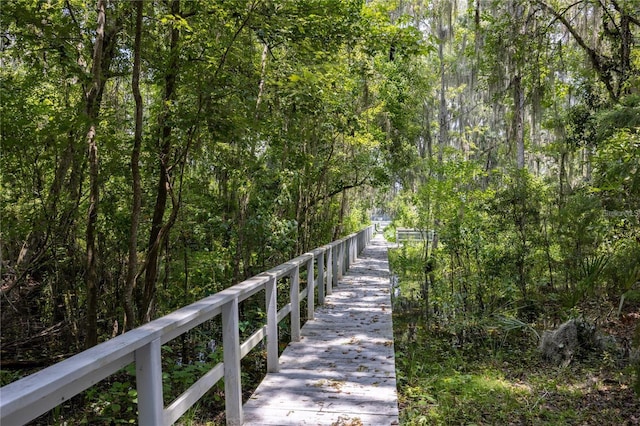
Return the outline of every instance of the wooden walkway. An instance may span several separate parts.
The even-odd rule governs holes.
[[[314,320],[307,321],[301,332],[301,341],[289,344],[281,356],[279,372],[268,374],[244,406],[244,425],[322,425],[381,426],[398,424],[398,415],[388,261],[386,241],[379,235],[368,246],[325,300],[325,304],[316,310]]]

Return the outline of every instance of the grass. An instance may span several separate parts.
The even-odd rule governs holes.
[[[594,357],[563,368],[546,365],[539,357],[528,333],[512,333],[510,343],[493,344],[496,336],[471,339],[462,347],[456,346],[454,336],[437,327],[420,324],[410,341],[405,330],[410,322],[416,319],[415,313],[395,314],[394,325],[396,332],[396,364],[401,421],[403,425],[632,425],[640,422],[640,402],[631,389],[632,375],[610,363],[603,363],[602,359]]]
[[[419,274],[411,270],[411,253],[390,253],[391,269],[400,274],[401,297],[394,306],[394,332],[399,403],[401,425],[627,425],[640,425],[640,397],[633,392],[634,375],[628,361],[615,351],[582,354],[565,367],[552,366],[542,359],[537,349],[540,327],[525,323],[508,313],[479,316],[466,314],[459,308],[453,316],[455,301],[449,301],[447,320],[432,313],[428,322],[424,317],[419,296]],[[621,320],[611,320],[606,331],[618,338],[631,340],[633,326],[625,327]],[[636,318],[637,311],[627,317]]]

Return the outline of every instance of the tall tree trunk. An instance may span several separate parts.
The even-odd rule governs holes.
[[[514,106],[513,123],[516,148],[516,160],[517,168],[521,170],[525,168],[525,157],[524,134],[524,91],[522,85],[522,78],[519,70],[513,81],[513,92]]]
[[[565,149],[563,149],[560,155],[560,166],[558,180],[559,178],[559,196],[558,205],[561,209],[564,205],[565,194],[569,192],[566,190],[567,178],[566,166],[567,158],[567,153]]]
[[[515,21],[512,28],[512,42],[514,45],[514,50],[511,54],[510,61],[510,66],[513,77],[511,82],[513,93],[513,134],[516,151],[516,165],[519,170],[524,169],[525,165],[524,132],[524,90],[522,82],[522,58],[524,55],[522,41],[522,32],[525,26],[523,19],[524,12],[523,7],[518,0],[512,0],[511,7],[513,16]]]
[[[257,122],[260,115],[260,107],[262,100],[266,83],[266,75],[268,59],[269,50],[269,46],[265,43],[263,46],[261,61],[261,76],[259,84],[254,117]]]
[[[439,28],[438,30],[439,34],[439,43],[438,50],[440,65],[440,80],[441,85],[440,90],[439,117],[439,137],[438,162],[441,163],[443,159],[443,152],[445,147],[448,143],[448,113],[446,99],[446,83],[445,74],[444,51],[445,37],[446,35],[445,30],[442,25],[442,17],[440,17]]]
[[[347,191],[345,188],[342,192],[341,202],[339,216],[338,225],[335,227],[332,240],[333,242],[339,238],[343,231],[344,226],[343,223],[346,213],[348,201],[347,196]]]
[[[143,15],[144,0],[137,0],[136,5],[136,16],[134,50],[134,58],[132,74],[132,90],[135,102],[135,126],[134,141],[131,156],[132,186],[132,207],[128,251],[128,266],[124,292],[125,330],[135,328],[135,321],[134,307],[132,296],[136,280],[138,263],[137,256],[137,236],[141,206],[141,177],[139,164],[143,122],[143,107],[139,84],[140,76],[142,19]]]
[[[620,75],[619,79],[620,95],[629,93],[629,88],[625,83],[628,79],[632,70],[630,58],[633,44],[633,34],[630,29],[631,17],[623,11],[619,10],[621,14],[620,25],[620,47],[619,51],[620,65]]]
[[[96,135],[97,116],[99,110],[98,99],[101,91],[102,75],[102,61],[104,42],[106,14],[105,0],[98,0],[97,8],[98,12],[96,36],[94,47],[92,69],[92,83],[86,97],[86,108],[85,112],[89,120],[89,127],[86,138],[88,148],[90,185],[89,190],[89,207],[87,216],[86,237],[87,270],[86,277],[87,303],[86,336],[85,346],[89,348],[97,344],[97,305],[99,278],[97,272],[96,227],[98,214],[99,196],[99,188],[98,175],[99,171],[98,150]]]
[[[169,58],[164,83],[163,110],[159,117],[159,123],[161,130],[159,145],[160,149],[159,156],[159,171],[156,195],[156,200],[153,215],[147,253],[146,267],[143,292],[138,314],[141,322],[148,322],[151,316],[151,312],[155,295],[159,264],[159,256],[162,245],[162,238],[166,237],[166,232],[161,234],[170,184],[170,169],[168,163],[171,150],[172,125],[169,120],[170,112],[169,106],[174,97],[175,88],[178,69],[178,54],[179,30],[174,24],[171,29]],[[171,0],[171,14],[180,15],[180,0]]]
[[[431,113],[429,105],[424,101],[423,108],[423,139],[420,149],[420,157],[423,159],[431,159],[433,154],[433,139],[431,131]]]

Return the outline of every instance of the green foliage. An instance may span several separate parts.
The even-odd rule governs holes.
[[[624,219],[624,215],[614,213],[630,209],[631,214],[626,215],[628,221],[639,215],[633,213],[640,205],[640,172],[637,160],[640,155],[640,136],[637,129],[632,130],[619,130],[604,141],[603,146],[597,151],[594,161],[597,176],[593,190],[600,193],[606,207],[611,210],[612,216],[616,216],[620,219]]]
[[[131,236],[133,196],[131,162],[135,124],[132,70],[136,21],[132,2],[108,2],[101,76],[105,82],[93,105],[87,105],[92,73],[97,12],[79,0],[48,2],[14,1],[3,5],[0,23],[3,30],[0,58],[0,125],[2,132],[0,211],[2,218],[2,283],[15,286],[2,298],[3,343],[16,342],[12,356],[36,354],[45,346],[51,359],[82,348],[85,339],[88,187],[89,181],[86,152],[87,112],[93,109],[97,115],[95,134],[98,149],[97,272],[99,276],[97,319],[100,341],[122,332],[128,268],[138,275],[133,291],[133,309],[142,310],[146,272],[157,267],[157,279],[149,284],[152,297],[149,316],[156,317],[221,290],[306,251],[357,230],[368,223],[374,192],[390,183],[393,155],[383,118],[392,114],[399,129],[412,137],[417,133],[401,106],[411,98],[416,68],[411,59],[425,52],[420,31],[403,18],[394,20],[384,5],[356,0],[143,2],[140,87],[143,115],[140,154],[140,225]],[[165,349],[165,392],[174,396],[201,375],[214,360],[194,361],[212,336],[195,332]],[[118,379],[95,388],[88,418],[117,423],[135,420],[131,378],[122,373]],[[243,307],[245,334],[260,317],[260,305]],[[221,410],[219,388],[203,409]],[[157,261],[148,262],[156,248],[153,234],[162,227]],[[126,254],[136,241],[133,266]],[[79,408],[70,422],[80,421],[85,414]],[[397,68],[387,63],[393,46]],[[3,382],[19,377],[3,373]],[[250,371],[258,370],[259,355]]]
[[[486,318],[463,317],[446,323],[432,324],[416,320],[415,313],[395,311],[394,316],[396,363],[401,423],[406,425],[499,424],[516,421],[528,424],[560,424],[591,421],[594,417],[603,422],[614,424],[624,422],[637,406],[637,397],[630,389],[630,378],[608,370],[598,358],[586,360],[581,366],[564,369],[552,368],[541,363],[535,348],[535,329],[509,315]],[[601,381],[614,376],[606,384]]]
[[[604,74],[586,65],[583,48],[550,11],[526,1],[465,2],[417,2],[345,0],[209,1],[167,2],[144,2],[140,86],[143,102],[140,227],[130,236],[132,200],[131,151],[134,128],[131,74],[135,20],[131,2],[108,2],[104,82],[96,105],[86,105],[91,76],[97,12],[79,0],[42,2],[22,0],[3,3],[0,84],[0,126],[2,130],[0,197],[3,288],[14,285],[2,299],[3,341],[26,342],[23,353],[36,353],[42,346],[61,353],[82,347],[84,336],[88,170],[86,154],[87,110],[98,109],[99,187],[97,265],[100,278],[98,323],[104,340],[123,322],[123,302],[130,241],[138,242],[134,299],[141,299],[145,268],[158,266],[151,316],[169,312],[361,227],[383,191],[395,222],[385,233],[390,239],[396,226],[433,230],[438,238],[427,245],[403,248],[397,254],[403,280],[411,283],[401,297],[438,324],[460,317],[454,336],[470,328],[487,335],[486,315],[508,311],[512,327],[539,320],[544,307],[552,318],[634,292],[640,248],[639,96],[634,91],[639,63],[637,26],[630,25],[630,39],[622,40],[623,9],[585,1],[585,12],[604,20],[577,29],[587,41],[598,40],[595,53],[609,60]],[[515,107],[511,92],[516,74],[522,78],[528,170],[511,170]],[[106,419],[130,421],[128,386],[110,385],[101,389],[94,411]],[[177,370],[175,353],[168,354],[167,383],[171,391],[183,388],[206,367],[188,362]],[[504,395],[500,386],[484,386],[477,377],[462,374],[451,380],[462,387]],[[151,222],[166,228],[157,263],[146,264],[153,247]],[[45,341],[30,338],[58,324],[69,325]],[[551,2],[551,6],[566,7],[572,22],[585,22],[566,1]],[[606,88],[606,76],[615,74],[619,97]],[[245,322],[258,318],[260,307],[248,307]],[[188,340],[194,348],[208,339],[198,333]],[[629,47],[628,65],[611,67],[624,58],[622,47]],[[168,175],[168,185],[157,186],[162,168]]]
[[[356,232],[360,230],[365,226],[369,224],[369,219],[366,209],[352,208],[349,215],[345,220],[343,225],[344,227],[345,233],[350,234]]]
[[[90,413],[86,413],[84,417],[79,424],[93,424],[97,423],[110,424],[135,424],[137,421],[137,394],[135,380],[135,366],[132,364],[124,369],[115,380],[104,381],[101,385],[89,388],[86,392],[86,396],[90,409]]]
[[[516,307],[522,320],[533,321],[541,314],[543,306],[560,302],[568,309],[591,300],[606,297],[619,297],[624,291],[617,284],[634,281],[634,277],[626,278],[626,271],[634,270],[630,260],[637,255],[637,244],[622,237],[628,232],[635,236],[634,227],[626,227],[637,220],[632,215],[614,216],[603,210],[603,200],[599,193],[578,188],[558,206],[554,206],[553,186],[525,171],[512,171],[504,174],[492,173],[492,186],[486,186],[484,175],[472,161],[457,161],[454,157],[440,165],[432,165],[434,172],[443,178],[428,180],[416,193],[406,192],[394,200],[396,220],[399,224],[437,230],[438,246],[424,248],[403,264],[414,262],[414,266],[406,270],[420,269],[425,263],[425,248],[437,269],[429,275],[431,293],[426,311],[437,312],[443,318],[448,318],[456,312],[495,312],[510,306]],[[405,277],[412,285],[418,302],[426,302],[415,290],[425,279],[425,275],[411,273]],[[612,228],[617,219],[622,228]],[[405,259],[404,251],[398,259]]]

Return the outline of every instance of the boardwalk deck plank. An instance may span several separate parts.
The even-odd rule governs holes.
[[[386,243],[379,236],[366,248],[346,275],[342,278],[332,294],[326,297],[325,304],[316,310],[315,318],[304,325],[300,342],[292,342],[280,356],[280,372],[268,374],[244,406],[244,425],[398,425],[398,414],[388,264]]]

